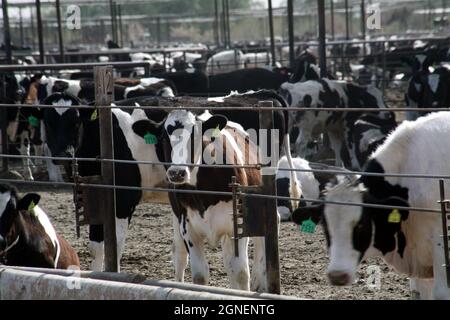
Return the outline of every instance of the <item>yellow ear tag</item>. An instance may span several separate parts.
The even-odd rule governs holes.
[[[98,112],[96,108],[92,114],[91,113],[90,121],[95,121],[98,117]]]
[[[388,222],[391,223],[400,223],[401,221],[401,215],[397,209],[395,209],[389,214],[388,218]]]
[[[220,132],[221,130],[219,129],[219,125],[217,125],[217,126],[213,131],[211,137],[216,138],[220,136]]]
[[[30,211],[34,209],[35,205],[35,204],[32,200],[30,204],[29,203],[28,211]]]

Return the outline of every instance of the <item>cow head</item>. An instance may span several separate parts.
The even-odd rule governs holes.
[[[330,258],[327,273],[330,283],[334,285],[349,285],[355,281],[358,266],[363,259],[373,255],[383,255],[396,250],[401,257],[406,244],[405,237],[401,229],[402,222],[408,218],[408,211],[391,209],[366,207],[353,205],[337,204],[341,202],[398,207],[408,207],[408,202],[404,199],[394,196],[381,199],[375,198],[359,181],[350,183],[341,181],[337,186],[328,186],[325,199],[331,203],[310,207],[298,208],[293,214],[293,221],[299,224],[310,218],[316,223],[322,218],[328,245]]]
[[[75,149],[77,145],[78,129],[79,129],[80,115],[78,109],[73,107],[81,104],[80,100],[66,93],[54,93],[44,100],[42,104],[51,105],[68,106],[61,108],[45,108],[42,112],[42,118],[44,123],[46,143],[53,157],[73,157]],[[60,162],[56,160],[52,161],[56,164]]]
[[[202,153],[209,138],[210,142],[212,131],[219,132],[227,125],[227,120],[224,116],[216,115],[206,118],[202,116],[197,116],[191,112],[183,110],[177,110],[170,113],[167,118],[163,123],[155,123],[149,120],[141,120],[132,125],[135,133],[143,137],[149,134],[156,137],[167,137],[170,144],[171,150],[170,160],[173,164],[169,166],[166,173],[169,181],[174,184],[181,185],[187,184],[192,185],[196,184],[197,178],[198,166],[191,166],[197,164],[201,164],[202,160]]]
[[[26,194],[23,198],[19,198],[16,189],[7,185],[1,184],[0,187],[0,250],[4,250],[8,246],[9,246],[15,241],[20,230],[16,230],[15,222],[20,211],[28,211],[38,204],[40,197],[38,194],[32,193]]]

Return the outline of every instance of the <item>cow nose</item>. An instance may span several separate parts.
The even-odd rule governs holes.
[[[350,282],[350,276],[348,273],[341,271],[332,271],[328,273],[328,277],[330,282],[332,285],[341,286],[348,285]]]

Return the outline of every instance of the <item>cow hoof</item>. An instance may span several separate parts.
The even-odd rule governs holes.
[[[203,285],[207,285],[207,284],[206,280],[204,276],[199,274],[197,274],[193,276],[193,282],[194,284]]]

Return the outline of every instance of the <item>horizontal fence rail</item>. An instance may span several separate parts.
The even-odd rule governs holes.
[[[115,185],[81,183],[63,182],[39,181],[25,181],[10,179],[4,179],[0,178],[0,182],[26,184],[30,184],[54,186],[67,186],[72,187],[76,186],[85,187],[100,188],[122,190],[147,191],[153,192],[170,193],[190,194],[209,195],[232,196],[233,192],[204,190],[191,190],[164,188],[139,187]],[[397,209],[424,212],[442,213],[441,211],[433,208],[409,207],[379,205],[375,204],[340,201],[333,201],[317,199],[308,199],[304,198],[300,199],[290,197],[278,196],[272,196],[264,194],[250,193],[241,192],[241,194],[248,197],[295,201],[299,202],[302,201],[317,203],[332,204],[347,206],[353,206],[386,209]]]
[[[433,107],[427,108],[389,108],[391,107],[381,108],[369,107],[365,108],[349,107],[350,108],[310,107],[312,108],[304,107],[288,107],[284,108],[274,107],[260,107],[256,104],[250,107],[232,106],[216,106],[214,101],[206,101],[205,97],[205,101],[201,101],[204,106],[147,106],[149,105],[141,106],[119,106],[115,105],[109,106],[100,106],[82,105],[72,106],[81,109],[109,108],[114,109],[148,109],[153,110],[157,109],[162,110],[210,110],[231,110],[254,111],[262,111],[266,110],[281,111],[314,111],[337,112],[404,112],[410,111],[423,112],[435,112],[450,111],[450,108],[437,108]],[[37,108],[68,108],[64,105],[46,105],[38,104],[34,105],[22,104],[0,104],[0,108],[7,107],[13,108],[17,107],[22,108],[28,108],[32,107]],[[175,97],[175,102],[177,102]]]

